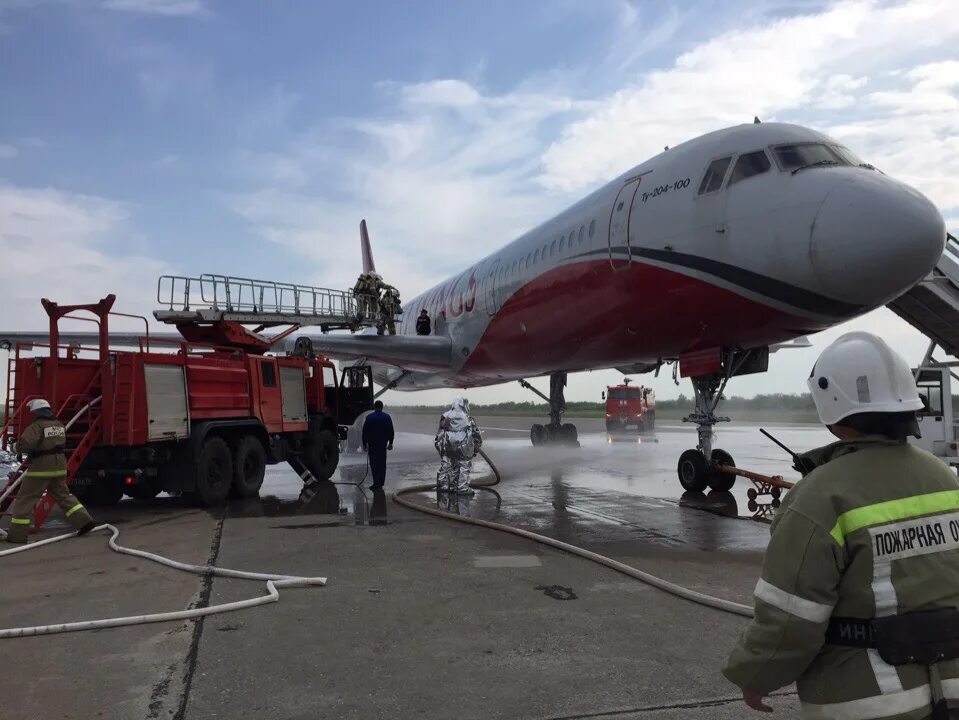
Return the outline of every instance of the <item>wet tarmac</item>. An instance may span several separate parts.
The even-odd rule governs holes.
[[[750,512],[746,493],[752,484],[741,477],[731,492],[684,493],[675,473],[679,453],[695,444],[695,431],[680,423],[661,422],[653,433],[608,436],[601,420],[578,420],[580,447],[531,447],[527,431],[534,418],[507,417],[479,418],[485,449],[500,470],[502,481],[494,489],[480,490],[474,498],[459,498],[419,492],[415,500],[454,512],[525,528],[585,547],[596,548],[637,541],[664,548],[756,552],[764,549],[768,530],[752,518],[769,514]],[[229,517],[304,517],[304,523],[285,527],[321,528],[347,524],[383,524],[389,522],[389,491],[433,481],[438,463],[432,441],[432,416],[394,413],[398,434],[389,461],[386,492],[371,490],[365,455],[344,453],[332,481],[306,486],[286,464],[269,467],[260,497],[231,501],[225,509],[210,509],[211,514]],[[730,453],[740,467],[797,481],[789,456],[759,433],[759,425],[721,425],[714,444]],[[162,496],[148,503],[126,499],[117,506],[97,512],[98,518],[120,524],[148,513],[155,516],[150,523],[164,523],[185,506],[181,498]],[[768,428],[782,443],[799,452],[830,442],[830,435],[818,426],[782,425]],[[476,459],[472,480],[481,485],[494,477],[484,461]],[[47,527],[57,529],[62,523],[52,518]]]
[[[660,423],[655,432],[610,438],[599,420],[579,420],[580,447],[532,448],[527,435],[531,418],[477,418],[485,436],[484,449],[499,468],[503,482],[468,499],[419,492],[417,501],[454,512],[525,528],[583,546],[594,548],[639,541],[664,548],[693,550],[762,551],[768,536],[767,528],[753,521],[746,494],[752,483],[740,478],[731,492],[684,493],[675,473],[679,454],[694,443],[693,429],[678,423]],[[318,515],[340,516],[329,521],[359,524],[388,522],[389,506],[383,493],[370,490],[365,455],[344,453],[333,481],[305,488],[297,475],[283,465],[269,468],[260,498],[229,504],[228,517]],[[438,461],[432,445],[432,416],[394,414],[399,433],[388,464],[387,491],[433,481]],[[761,473],[782,475],[788,480],[798,480],[785,453],[759,433],[759,426],[738,424],[721,426],[715,444],[731,453],[738,465]],[[782,425],[768,429],[786,445],[799,452],[828,442],[831,436],[818,426]],[[477,458],[472,479],[479,485],[492,480],[491,469]]]

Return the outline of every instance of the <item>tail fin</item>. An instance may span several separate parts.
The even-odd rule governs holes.
[[[364,273],[376,272],[375,263],[373,258],[369,236],[365,219],[362,219],[360,225],[361,245],[363,269]]]

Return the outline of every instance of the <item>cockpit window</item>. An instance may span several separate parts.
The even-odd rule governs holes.
[[[699,187],[698,194],[700,195],[717,191],[721,188],[726,172],[731,161],[731,157],[724,157],[712,161],[708,167]]]
[[[761,150],[745,154],[739,156],[730,177],[728,184],[730,186],[735,183],[753,176],[767,172],[771,168],[771,164],[765,152]]]
[[[858,166],[871,168],[872,166],[866,163],[848,148],[841,146],[831,146],[833,150],[849,164]]]
[[[794,171],[799,169],[816,165],[846,165],[850,164],[828,145],[816,143],[797,144],[777,146],[774,150],[777,161],[784,171]]]

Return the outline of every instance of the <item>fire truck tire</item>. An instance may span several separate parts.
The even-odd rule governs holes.
[[[339,445],[335,434],[329,430],[322,430],[312,436],[304,451],[303,460],[310,472],[319,480],[327,480],[332,477],[338,465],[339,457]]]
[[[737,476],[731,473],[722,473],[710,467],[708,482],[710,489],[717,492],[725,492],[730,490],[734,486]],[[712,451],[712,462],[718,464],[735,467],[735,463],[731,455],[725,451],[720,449],[716,449]]]
[[[702,492],[707,486],[707,481],[709,473],[709,468],[704,454],[698,450],[691,449],[682,453],[678,461],[677,470],[680,483],[685,490],[693,492]]]
[[[232,490],[233,494],[239,497],[253,497],[258,494],[264,480],[266,465],[266,453],[260,440],[251,434],[242,437],[236,446],[233,461],[233,475]]]
[[[645,424],[645,428],[648,432],[654,430],[655,426],[655,412],[649,412],[646,417]]]
[[[232,484],[233,474],[232,456],[228,445],[224,439],[215,436],[206,438],[197,459],[196,470],[196,496],[200,504],[207,506],[212,506],[221,504],[226,500]]]

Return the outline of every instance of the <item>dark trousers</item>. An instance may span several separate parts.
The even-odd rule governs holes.
[[[385,481],[387,460],[387,448],[385,445],[381,447],[375,446],[369,446],[368,454],[370,471],[372,478],[372,485],[375,487],[382,487]]]

